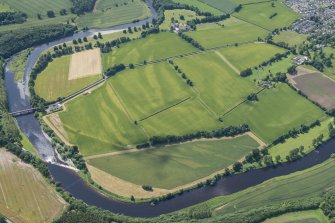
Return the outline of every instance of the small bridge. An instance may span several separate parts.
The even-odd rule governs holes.
[[[34,108],[30,108],[28,109],[22,110],[9,113],[9,115],[11,115],[13,117],[17,117],[30,114],[34,113],[36,109]]]

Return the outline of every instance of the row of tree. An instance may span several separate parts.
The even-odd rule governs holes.
[[[150,138],[148,143],[138,145],[137,148],[144,148],[152,146],[152,147],[173,144],[181,143],[198,139],[206,138],[207,139],[214,138],[231,137],[239,135],[249,131],[250,130],[248,125],[246,124],[242,124],[244,125],[236,126],[230,126],[226,128],[223,128],[211,131],[198,131],[194,133],[184,135],[180,136],[173,135],[163,136],[154,136]]]

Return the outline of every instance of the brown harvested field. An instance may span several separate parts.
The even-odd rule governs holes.
[[[291,82],[296,88],[300,90],[312,100],[318,103],[322,106],[327,109],[330,109],[335,108],[335,81],[334,81],[321,73],[313,72],[311,73],[310,73],[299,75],[292,77]]]
[[[95,49],[91,50],[87,50],[82,52],[76,53],[71,56],[71,59],[69,71],[69,80],[73,80],[78,79],[85,77],[97,75],[102,73],[102,67],[101,60],[100,49]]]
[[[0,213],[4,215],[15,223],[38,223],[51,222],[61,214],[66,205],[65,201],[58,195],[56,193],[52,187],[48,185],[40,173],[31,166],[22,162],[16,157],[3,149],[0,149]]]

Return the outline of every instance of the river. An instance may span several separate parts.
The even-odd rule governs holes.
[[[58,165],[50,163],[48,165],[50,172],[55,181],[60,182],[64,190],[70,192],[75,198],[80,199],[87,203],[113,212],[135,217],[153,217],[179,210],[205,201],[215,197],[234,193],[259,184],[269,179],[280,176],[285,175],[308,168],[321,163],[329,158],[331,154],[335,152],[335,139],[325,143],[317,150],[307,155],[302,159],[292,163],[285,163],[274,168],[267,168],[255,170],[237,175],[235,175],[219,180],[215,186],[208,186],[195,189],[169,200],[161,202],[152,207],[149,203],[139,203],[137,204],[124,202],[104,196],[89,186],[77,173],[70,169],[62,167]],[[28,58],[27,66],[22,84],[15,81],[15,76],[9,69],[10,60],[6,65],[5,81],[8,95],[9,107],[10,113],[31,107],[29,99],[29,94],[28,85],[29,75],[33,66],[43,51],[49,47],[76,39],[91,36],[98,32],[106,34],[132,26],[138,26],[146,23],[157,17],[157,12],[153,9],[151,0],[147,0],[152,12],[152,17],[136,23],[126,24],[103,30],[98,30],[94,29],[83,32],[76,33],[75,35],[35,47]],[[48,137],[42,131],[38,121],[32,114],[24,116],[17,117],[17,122],[21,130],[38,150],[42,159],[49,162],[60,162],[57,157]]]

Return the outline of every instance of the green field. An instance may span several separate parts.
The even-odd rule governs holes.
[[[140,0],[98,0],[96,8],[93,13],[89,13],[79,17],[76,21],[79,28],[89,27],[92,28],[106,28],[117,25],[123,24],[130,23],[135,20],[142,20],[149,17],[151,13],[150,10],[145,2]]]
[[[266,29],[270,31],[274,30],[274,29],[288,26],[298,19],[299,15],[292,10],[290,8],[280,1],[274,1],[274,8],[272,5],[272,1],[263,3],[255,4],[244,5],[242,9],[239,13],[233,15],[250,23],[255,24]],[[276,14],[274,13],[278,13],[271,19],[270,17]]]
[[[233,139],[217,141],[206,141],[193,142],[161,148],[114,156],[110,156],[89,160],[90,164],[115,176],[128,181],[141,185],[150,185],[161,188],[170,189],[196,180],[207,176],[232,164],[253,149],[259,146],[253,139],[248,136],[243,136]]]
[[[0,151],[0,186],[1,190],[0,197],[0,213],[7,217],[11,222],[26,223],[40,223],[51,222],[56,218],[60,216],[64,210],[66,205],[65,201],[54,191],[54,188],[49,185],[41,174],[33,167],[18,159],[17,157],[1,148]]]
[[[170,30],[171,26],[171,22],[173,18],[176,23],[178,20],[179,24],[180,24],[184,25],[188,23],[187,22],[197,18],[202,18],[202,16],[197,16],[195,12],[193,11],[182,9],[176,9],[174,10],[165,10],[164,13],[164,17],[165,17],[164,21],[159,27],[160,29],[165,30]],[[184,20],[183,20],[179,17],[184,16]]]
[[[260,81],[268,76],[275,76],[277,72],[278,73],[287,73],[287,69],[291,66],[292,66],[292,60],[294,57],[294,55],[290,55],[286,58],[283,58],[283,59],[277,62],[276,62],[257,70],[255,69],[253,70],[253,74],[247,78],[251,79],[249,80],[253,80],[255,79],[259,81]]]
[[[16,81],[22,81],[22,80],[25,70],[27,62],[27,59],[32,49],[27,49],[22,51],[12,60],[12,61],[10,65],[10,69],[14,74],[15,72],[15,77]]]
[[[263,43],[253,43],[241,45],[237,47],[223,48],[218,50],[222,55],[228,59],[228,61],[240,71],[244,70],[248,68],[252,68],[259,65],[263,62],[269,60],[269,58],[273,56],[278,53],[283,53],[286,51],[283,49],[269,44]]]
[[[27,21],[21,24],[17,24],[2,26],[0,26],[0,32],[4,32],[14,30],[21,29],[29,27],[33,27],[45,25],[51,25],[49,26],[56,24],[64,24],[71,20],[74,16],[75,15],[69,15],[65,16],[58,16],[54,18],[49,19],[45,19],[41,20],[28,18]]]
[[[223,12],[204,3],[198,0],[173,0],[174,2],[182,4],[190,5],[196,7],[202,12],[207,12],[211,13],[216,16],[224,14],[223,13]]]
[[[335,80],[335,66],[333,66],[331,67],[325,67],[323,73],[330,77],[331,78]],[[330,54],[335,54],[335,49],[330,47],[325,47],[324,49],[325,55],[326,53],[329,57]],[[334,65],[335,63],[335,58],[332,59],[332,64]]]
[[[136,40],[129,43],[123,45],[119,48],[115,49],[111,52],[103,55],[103,65],[104,69],[106,69],[120,63],[126,64],[135,63],[143,63],[146,59],[146,61],[150,61],[156,59],[166,58],[172,56],[193,52],[198,50],[183,40],[177,35],[173,33],[166,32],[163,33],[151,35],[144,39]]]
[[[0,12],[10,12],[15,10],[12,10],[9,6],[9,5],[1,3],[0,4]]]
[[[167,63],[158,63],[160,64],[149,65],[130,70],[127,70],[115,76],[109,82],[117,93],[120,99],[123,103],[134,120],[139,120],[148,116],[169,106],[173,105],[186,98],[192,96],[192,91],[179,75],[174,70],[172,66]]]
[[[232,0],[223,0],[225,1],[219,0],[199,0],[202,2],[225,13],[230,13],[234,10],[236,6]]]
[[[145,120],[141,122],[147,132],[151,135],[159,136],[174,135],[181,135],[193,133],[197,131],[204,130],[211,130],[223,127],[222,125],[211,112],[206,109],[198,100],[194,99],[190,99],[181,104],[173,107],[166,111],[160,113]]]
[[[278,217],[270,218],[272,219],[268,219],[263,223],[328,223],[329,221],[328,219],[323,213],[320,209],[316,210],[313,210],[297,212],[290,213],[282,215]]]
[[[248,123],[252,131],[265,142],[270,143],[280,136],[286,133],[293,128],[299,127],[302,124],[310,124],[316,120],[325,116],[322,110],[314,105],[306,99],[299,95],[288,86],[285,84],[278,84],[276,88],[263,91],[263,92],[258,95],[260,101],[256,102],[247,102],[239,106],[232,112],[223,117],[224,124],[229,125],[233,125],[245,123]]]
[[[258,89],[254,83],[239,76],[222,58],[219,51],[212,52],[175,60],[175,62],[181,69],[194,83],[195,89],[202,100],[213,110],[218,114],[222,114],[245,99],[251,92],[256,92]]]
[[[62,56],[62,57],[54,59],[48,66],[45,70],[38,74],[35,83],[35,88],[36,94],[43,98],[47,101],[52,101],[56,100],[60,97],[64,97],[69,95],[79,90],[100,79],[100,75],[92,76],[78,79],[74,80],[68,80],[70,61],[71,56]]]
[[[282,161],[286,161],[285,157],[288,155],[290,151],[301,146],[304,146],[304,152],[306,153],[310,152],[315,149],[314,148],[313,143],[313,139],[317,138],[320,134],[324,134],[324,140],[327,140],[329,137],[328,124],[334,121],[331,117],[321,122],[321,126],[317,126],[312,129],[307,133],[303,134],[300,134],[298,137],[294,138],[287,139],[284,143],[278,144],[270,148],[269,153],[275,158],[278,154],[282,159]]]
[[[132,120],[127,115],[122,105],[116,96],[110,85],[107,83],[97,90],[88,95],[80,97],[65,104],[66,111],[58,113],[71,143],[76,144],[80,147],[80,153],[86,156],[110,152],[126,149],[128,145],[134,145],[147,140],[147,138],[140,127],[136,126]]]
[[[56,0],[58,1],[52,0],[0,0],[0,3],[4,3],[10,6],[10,8],[14,9],[14,10],[26,13],[28,17],[32,18],[37,19],[37,15],[38,13],[42,15],[43,17],[47,17],[46,14],[48,10],[53,10],[58,17],[59,15],[59,11],[62,9],[66,9],[68,13],[70,13],[70,9],[72,6],[72,4],[70,0]]]
[[[287,43],[290,47],[298,46],[302,44],[303,42],[307,40],[307,35],[303,34],[300,34],[294,31],[283,31],[278,35],[274,36],[273,41],[278,43],[281,42]]]
[[[254,41],[258,39],[258,37],[263,38],[267,36],[269,32],[266,30],[259,27],[232,17],[219,23],[224,26],[221,26],[213,23],[207,24],[201,24],[197,25],[197,30],[195,31],[187,32],[188,37],[189,36],[198,42],[205,48],[210,48],[224,45],[228,44],[244,42],[249,41]]]
[[[287,201],[295,201],[300,199],[313,197],[315,196],[319,196],[330,188],[335,186],[335,179],[333,174],[335,170],[335,159],[331,159],[321,164],[308,169],[285,176],[275,178],[267,181],[261,184],[231,195],[218,197],[207,202],[210,207],[221,207],[225,205],[224,207],[214,212],[216,216],[224,214],[232,213],[238,210],[242,212],[260,207],[266,207],[267,205],[278,204]]]

